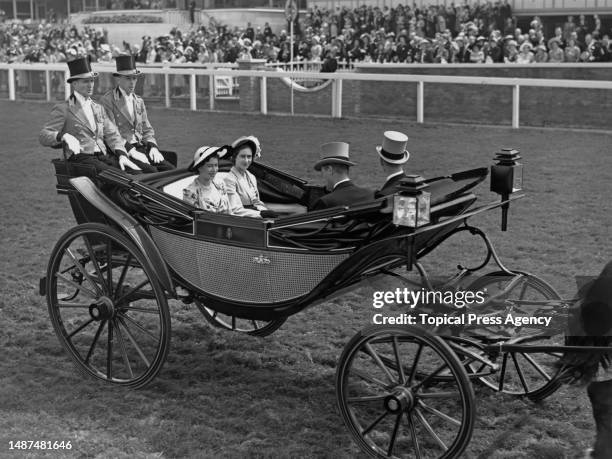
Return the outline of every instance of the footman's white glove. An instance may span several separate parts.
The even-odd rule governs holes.
[[[149,164],[149,161],[145,154],[140,152],[134,148],[133,148],[127,153],[130,158],[131,158],[146,164]]]
[[[126,166],[134,170],[141,170],[141,168],[139,167],[134,163],[126,156],[124,155],[120,155],[118,161],[121,168],[124,172]]]
[[[65,142],[68,147],[68,149],[74,153],[74,154],[78,154],[81,152],[81,148],[79,140],[75,138],[75,137],[68,133],[65,133],[61,138],[62,141]]]
[[[164,161],[164,157],[156,147],[151,147],[150,151],[149,153],[154,163],[159,163],[163,161]]]

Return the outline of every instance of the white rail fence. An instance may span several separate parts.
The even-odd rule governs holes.
[[[604,81],[556,79],[480,77],[392,74],[347,73],[343,72],[336,73],[288,72],[279,72],[267,70],[236,70],[231,67],[224,66],[220,68],[143,68],[143,73],[163,76],[165,107],[171,107],[171,96],[170,78],[174,76],[183,76],[189,83],[189,109],[198,110],[197,101],[196,78],[208,77],[209,110],[215,110],[215,94],[220,93],[216,89],[216,81],[245,77],[259,79],[260,114],[268,114],[268,89],[267,80],[277,78],[310,79],[331,80],[332,88],[331,95],[331,118],[342,118],[343,81],[397,82],[417,85],[416,98],[416,123],[424,123],[425,92],[424,88],[426,84],[453,84],[485,86],[502,86],[512,88],[512,128],[520,128],[520,96],[522,87],[567,88],[612,90],[612,81]],[[8,70],[8,100],[16,100],[16,90],[15,83],[16,71],[33,71],[44,72],[44,84],[47,101],[55,100],[51,83],[51,73],[62,72],[64,81],[70,76],[65,64],[0,64],[0,74]],[[114,65],[105,66],[98,63],[93,69],[103,74],[112,74],[115,69]],[[70,94],[70,86],[65,84],[64,94]],[[0,98],[4,97],[0,87]]]

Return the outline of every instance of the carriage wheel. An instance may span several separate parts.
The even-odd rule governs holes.
[[[508,313],[519,315],[547,316],[552,318],[550,328],[501,326],[491,326],[468,330],[469,334],[485,342],[496,342],[503,341],[514,344],[556,346],[564,344],[564,329],[567,319],[567,307],[562,304],[547,304],[548,300],[561,300],[559,294],[547,283],[534,275],[518,272],[518,277],[501,271],[489,274],[478,279],[469,286],[468,291],[484,291],[486,300],[512,287],[485,307],[484,314],[496,312],[504,318]],[[551,350],[550,352],[531,353],[515,352],[504,352],[494,357],[499,367],[497,372],[489,376],[479,378],[482,383],[491,389],[513,395],[526,396],[535,401],[544,399],[556,391],[562,384],[559,377],[559,370],[556,365],[562,353]]]
[[[144,262],[144,255],[120,232],[110,227],[96,223],[87,223],[71,229],[61,237],[53,250],[47,272],[46,293],[49,313],[56,333],[62,345],[68,352],[81,372],[112,384],[133,387],[142,387],[154,378],[163,365],[169,348],[170,336],[170,317],[166,297],[154,274]]]
[[[277,319],[270,321],[265,321],[241,318],[231,315],[224,314],[207,307],[199,300],[194,300],[196,305],[208,322],[217,327],[241,333],[245,333],[254,336],[264,337],[270,335],[282,326],[286,322],[286,318]]]
[[[357,333],[345,347],[339,361],[336,376],[336,388],[337,400],[343,419],[353,438],[363,451],[374,457],[385,458],[457,458],[466,448],[471,437],[475,416],[474,396],[472,386],[462,365],[448,345],[438,337],[420,329],[404,326],[370,326]]]

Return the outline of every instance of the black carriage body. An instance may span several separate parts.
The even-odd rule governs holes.
[[[465,213],[477,198],[468,191],[487,177],[486,167],[429,180],[432,196],[432,225],[414,232],[392,224],[392,214],[381,210],[390,204],[383,198],[348,208],[341,207],[268,220],[217,214],[199,210],[167,192],[169,186],[188,183],[195,176],[185,169],[133,177],[112,171],[68,170],[64,161],[55,160],[59,192],[68,194],[77,222],[103,222],[127,232],[150,260],[168,294],[173,295],[173,283],[191,290],[208,308],[247,319],[272,320],[288,316],[338,293],[362,280],[411,262],[410,255],[424,256],[463,222],[455,216]],[[260,163],[254,163],[250,170],[256,175],[263,201],[308,206],[321,194],[322,189],[310,186],[302,180]],[[95,187],[68,180],[74,173],[89,176]]]

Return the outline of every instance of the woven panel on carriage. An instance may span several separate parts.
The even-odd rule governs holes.
[[[183,278],[206,293],[233,301],[256,304],[271,304],[298,298],[310,292],[337,266],[347,258],[348,254],[331,253],[325,254],[314,254],[250,249],[200,240],[166,232],[152,226],[151,234],[168,265]]]

